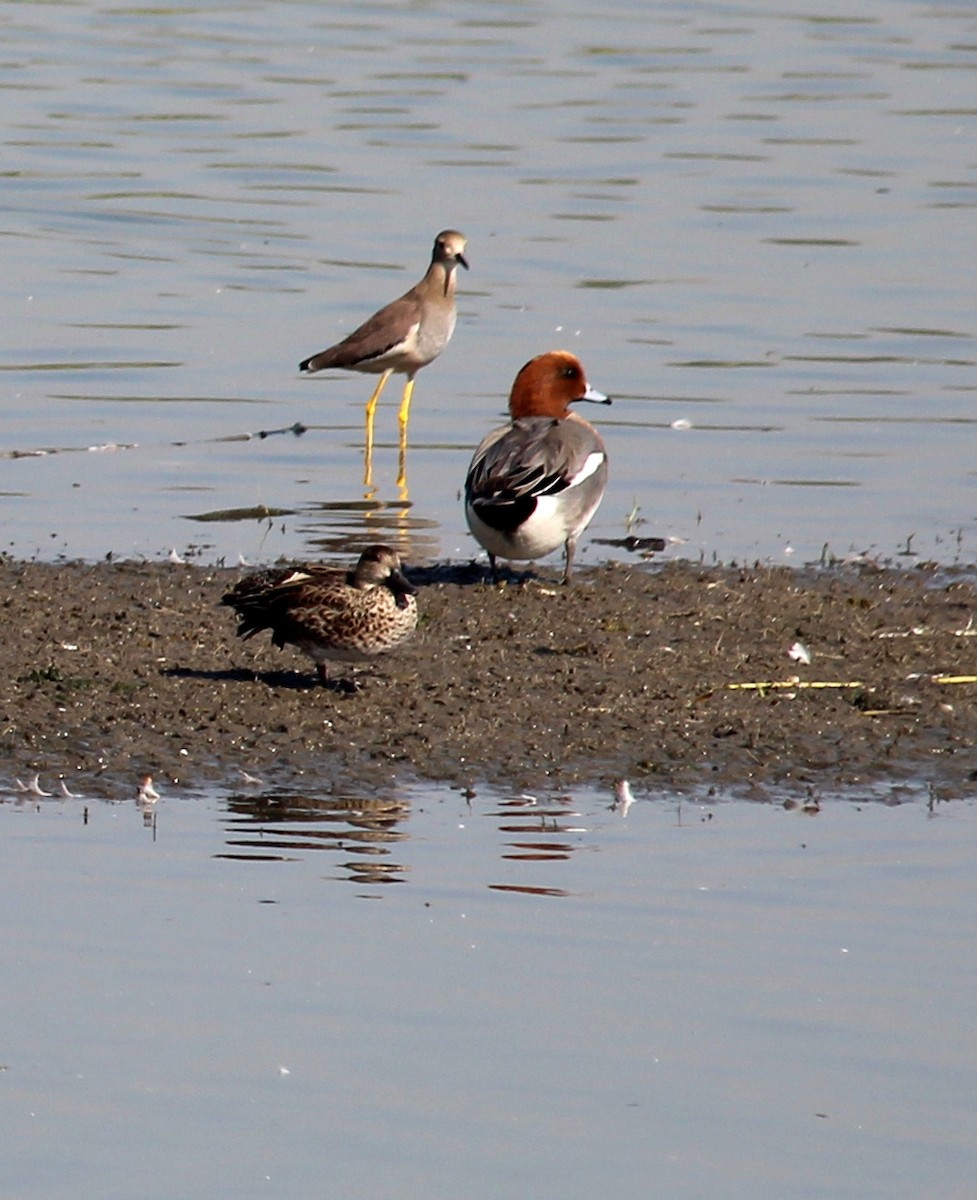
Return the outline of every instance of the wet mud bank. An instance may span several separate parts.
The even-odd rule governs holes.
[[[375,793],[400,780],[433,779],[476,789],[480,782],[528,790],[629,779],[635,791],[677,788],[764,796],[878,784],[898,798],[900,786],[930,783],[939,796],[967,795],[977,788],[977,594],[972,575],[919,568],[903,572],[861,566],[809,574],[784,568],[705,568],[681,562],[638,568],[613,564],[580,572],[574,588],[560,588],[555,573],[493,587],[473,568],[446,566],[407,573],[420,588],[421,625],[411,643],[362,671],[336,668],[337,679],[355,675],[357,688],[318,686],[310,663],[292,649],[276,650],[266,637],[237,642],[234,616],[218,602],[241,571],[165,563],[48,564],[0,562],[0,610],[3,614],[0,788],[10,791],[39,772],[43,789],[56,792],[60,775],[72,790],[116,796],[133,792],[142,773],[172,787],[234,782],[244,772],[268,782]]]

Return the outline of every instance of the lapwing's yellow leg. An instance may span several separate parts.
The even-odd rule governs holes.
[[[407,480],[407,447],[406,440],[402,438],[399,451],[398,470],[398,476],[396,482],[398,490],[398,500],[403,504],[409,504],[409,494]]]
[[[414,375],[409,375],[406,381],[398,418],[402,430],[406,430],[409,418],[409,413],[414,385]]]
[[[366,406],[365,414],[366,420],[365,443],[364,486],[372,487],[372,459],[374,440],[374,422],[377,405],[381,393],[392,373],[392,369],[388,369],[381,375],[372,395]]]
[[[414,384],[414,376],[408,375],[398,416],[400,439],[399,462],[399,470],[397,485],[401,490],[401,498],[406,498],[406,472],[407,434],[410,408]]]

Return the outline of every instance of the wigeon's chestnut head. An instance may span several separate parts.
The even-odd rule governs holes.
[[[509,397],[511,423],[490,433],[475,451],[465,483],[465,513],[470,530],[489,555],[493,579],[498,580],[497,559],[534,560],[565,547],[564,583],[570,583],[577,540],[598,508],[607,483],[607,453],[597,430],[568,406],[581,400],[610,404],[610,399],[590,386],[580,360],[567,351],[552,351],[532,359],[518,372]]]
[[[525,417],[546,417],[562,419],[570,415],[569,405],[577,401],[587,401],[609,405],[609,398],[589,385],[583,366],[577,356],[565,351],[551,351],[532,359],[521,368],[514,381],[509,398],[509,410],[513,420]]]

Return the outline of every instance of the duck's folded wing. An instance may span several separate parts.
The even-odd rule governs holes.
[[[486,438],[475,453],[466,482],[466,500],[477,509],[515,504],[542,496],[556,495],[580,484],[601,468],[607,457],[587,426],[569,421],[546,418],[522,418]]]

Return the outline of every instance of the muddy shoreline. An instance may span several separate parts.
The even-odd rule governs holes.
[[[862,565],[815,572],[776,568],[705,568],[682,561],[641,567],[613,564],[581,571],[573,589],[560,588],[556,570],[495,587],[474,567],[449,565],[407,572],[420,588],[421,626],[412,643],[356,674],[357,689],[319,687],[308,662],[293,650],[277,651],[264,636],[242,645],[234,636],[234,616],[218,602],[241,571],[173,563],[40,563],[0,562],[0,595],[4,617],[0,788],[9,791],[39,772],[42,786],[116,797],[133,792],[142,773],[169,787],[233,784],[247,773],[267,782],[330,791],[380,792],[397,780],[431,779],[475,790],[482,781],[513,789],[542,789],[629,779],[635,791],[671,788],[764,796],[880,785],[882,792],[927,782],[943,797],[971,794],[977,784],[977,642],[970,627],[977,605],[973,572],[918,568],[903,572]]]

